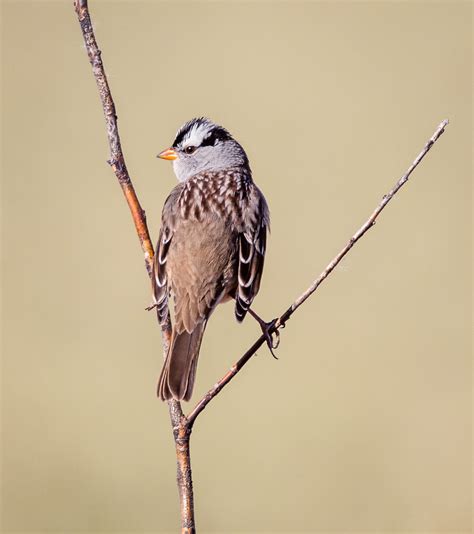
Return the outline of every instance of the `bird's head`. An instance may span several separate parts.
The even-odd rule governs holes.
[[[175,173],[179,181],[184,181],[203,171],[216,171],[233,167],[248,166],[248,159],[242,147],[231,135],[226,129],[205,118],[195,118],[184,124],[178,131],[175,139],[171,147],[161,152],[158,156],[163,159],[172,160]]]

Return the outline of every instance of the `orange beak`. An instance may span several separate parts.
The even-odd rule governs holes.
[[[157,155],[159,158],[167,160],[174,160],[178,158],[176,151],[172,148],[168,148]]]

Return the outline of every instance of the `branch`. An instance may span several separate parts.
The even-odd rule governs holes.
[[[444,131],[449,121],[443,120],[406,172],[383,198],[372,214],[360,228],[354,234],[343,248],[327,266],[302,295],[297,298],[293,303],[277,320],[274,326],[270,329],[270,333],[276,332],[279,328],[283,328],[292,315],[319,287],[346,255],[354,245],[368,230],[374,226],[379,215],[390,201],[408,180],[412,173]],[[265,337],[262,335],[216,384],[206,394],[199,402],[187,417],[188,424],[192,427],[197,417],[205,408],[208,404],[234,377],[266,341]]]
[[[75,0],[74,5],[83,36],[86,49],[97,85],[104,113],[110,150],[110,158],[108,162],[112,168],[119,182],[130,210],[142,250],[148,275],[152,276],[152,271],[154,251],[147,226],[145,213],[140,204],[128,172],[122,150],[117,121],[117,115],[101,57],[101,52],[97,44],[88,8],[88,0]],[[172,399],[168,404],[169,412],[175,440],[178,468],[178,487],[180,495],[183,533],[194,532],[194,521],[193,498],[189,450],[189,433],[185,427],[185,420],[180,403]],[[162,326],[163,353],[166,358],[171,335],[171,325],[169,321]]]
[[[97,85],[105,117],[110,151],[110,157],[108,161],[116,176],[122,189],[131,212],[137,233],[144,254],[147,271],[151,277],[154,251],[147,226],[145,213],[139,202],[128,172],[122,150],[118,128],[116,112],[101,57],[101,52],[98,47],[95,37],[87,5],[87,0],[75,0],[75,9],[78,17],[87,51]]]

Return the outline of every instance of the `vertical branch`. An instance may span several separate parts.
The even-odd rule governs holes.
[[[113,170],[121,187],[130,210],[135,227],[144,256],[147,273],[151,277],[152,271],[154,251],[147,226],[145,213],[140,204],[128,172],[121,146],[115,106],[108,83],[101,56],[101,52],[97,44],[88,8],[88,0],[75,0],[74,5],[83,36],[86,49],[97,85],[105,117],[110,153],[109,163]],[[179,402],[171,399],[168,403],[169,413],[175,440],[177,459],[177,480],[181,506],[182,534],[191,534],[195,533],[194,520],[193,493],[189,449],[189,440],[191,432]],[[166,358],[171,336],[171,324],[169,320],[162,327],[163,354]]]
[[[187,420],[183,419],[181,424],[174,430],[174,436],[176,449],[177,463],[177,478],[180,501],[180,505],[182,528],[182,534],[195,534],[194,509],[194,498],[190,454],[190,439],[192,428],[187,424]]]
[[[190,450],[190,440],[192,427],[183,413],[180,402],[173,400],[167,401],[175,445],[177,464],[177,483],[180,503],[181,531],[182,534],[195,534],[194,503],[194,498],[192,478]],[[171,325],[168,318],[166,325],[162,327],[164,356],[166,356],[171,338]]]

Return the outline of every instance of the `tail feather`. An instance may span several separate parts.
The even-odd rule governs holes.
[[[168,400],[172,399],[189,401],[192,395],[200,347],[206,324],[206,320],[202,323],[198,324],[194,330],[190,333],[186,331],[179,333],[173,332],[168,353],[161,373],[158,385],[158,396],[163,400]]]

